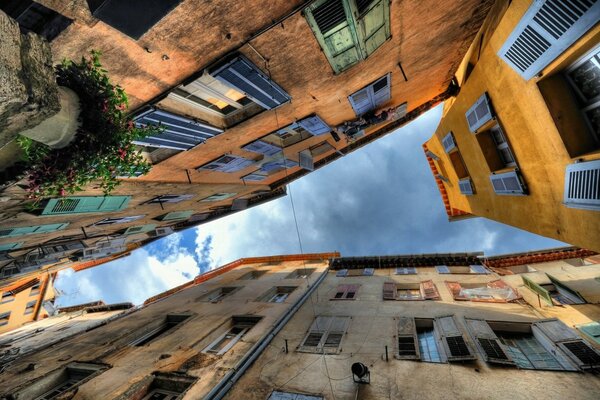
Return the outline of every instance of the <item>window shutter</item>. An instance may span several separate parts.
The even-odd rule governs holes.
[[[494,118],[493,112],[491,106],[489,98],[487,93],[484,93],[469,109],[466,113],[466,117],[471,133],[477,133],[477,129],[478,129]]]
[[[356,299],[356,294],[360,286],[361,285],[353,284],[351,285],[347,285],[346,290],[345,299],[349,299],[353,300]]]
[[[417,274],[416,268],[414,267],[397,267],[395,271],[395,274],[398,275],[413,274]]]
[[[438,331],[444,346],[445,351],[449,362],[457,361],[472,360],[476,358],[473,354],[469,346],[465,340],[462,333],[457,324],[453,316],[444,316],[442,317],[438,317],[434,319],[436,328]]]
[[[136,234],[145,233],[153,230],[157,227],[156,226],[155,224],[145,224],[147,225],[136,226],[130,227],[125,230],[124,235]]]
[[[459,179],[458,185],[459,183],[459,188],[461,193],[467,195],[473,195],[474,193],[472,183],[470,178],[465,178],[460,180]]]
[[[341,269],[343,270],[338,270],[336,273],[336,277],[343,277],[347,276],[348,272],[348,270],[346,269]]]
[[[365,268],[364,267],[362,276],[373,276],[374,274],[374,268]]]
[[[565,176],[564,203],[567,207],[594,210],[600,210],[600,160],[576,163],[567,166]]]
[[[317,136],[329,133],[331,129],[320,117],[316,115],[312,115],[301,120],[296,123],[310,133],[315,136]]]
[[[449,153],[457,147],[456,143],[454,139],[453,134],[454,133],[450,132],[442,138],[442,144],[446,153]]]
[[[552,342],[555,347],[561,350],[567,355],[571,362],[581,369],[590,369],[600,367],[600,353],[589,345],[582,339],[573,330],[568,327],[561,321],[557,319],[549,319],[532,323],[532,329],[537,338],[541,333]],[[548,341],[541,341],[544,345]],[[546,349],[554,353],[553,349]]]
[[[171,212],[161,216],[156,219],[163,221],[180,220],[185,220],[191,217],[191,215],[195,212],[193,211],[180,211],[176,212]]]
[[[494,174],[490,175],[490,180],[494,189],[495,193],[501,195],[526,195],[527,193],[526,188],[521,177],[520,173],[515,170],[509,172]]]
[[[349,321],[349,317],[330,317],[330,325],[323,344],[322,353],[337,353],[341,344],[341,341],[347,329]]]
[[[397,356],[398,359],[420,359],[419,348],[417,337],[416,325],[413,317],[398,317],[397,334],[397,343],[398,347]]]
[[[359,37],[361,38],[361,44],[364,44],[365,58],[369,56],[385,42],[390,36],[389,5],[389,0],[379,0],[370,2],[362,1],[358,1],[358,16],[357,20]]]
[[[548,305],[553,305],[553,302],[549,292],[541,286],[528,278],[526,276],[522,275],[522,279],[525,286],[532,290],[534,292],[538,294],[546,301]]]
[[[298,349],[299,351],[316,352],[320,352],[322,345],[323,339],[328,330],[331,323],[331,317],[317,316],[313,322],[309,330],[302,343]]]
[[[558,279],[554,277],[549,274],[546,274],[550,280],[556,287],[561,289],[561,291],[568,293],[568,296],[574,304],[584,304],[587,302],[582,295],[577,291],[572,289]]]
[[[445,281],[445,283],[450,292],[452,293],[454,300],[460,300],[458,301],[466,300],[466,301],[470,300],[470,298],[461,294],[462,288],[462,286],[457,282],[449,281]]]
[[[312,155],[310,151],[311,150],[306,149],[298,153],[299,163],[300,167],[309,171],[313,171],[314,169],[314,164]]]
[[[50,199],[41,214],[44,215],[53,215],[98,212],[110,212],[119,211],[126,208],[131,196],[92,196],[88,197],[71,197],[55,199]]]
[[[208,139],[223,133],[223,130],[207,124],[198,122],[166,111],[150,108],[133,118],[137,126],[159,126],[164,129],[161,133],[134,140],[133,143],[140,145],[162,148],[168,148],[178,150],[187,150],[192,148],[199,144],[203,143]]]
[[[468,330],[473,340],[476,344],[484,360],[489,363],[497,363],[501,364],[514,365],[514,363],[497,337],[485,320],[474,318],[465,318],[465,322]]]
[[[600,322],[591,322],[591,323],[580,325],[577,326],[578,329],[585,334],[592,340],[596,342],[598,344],[600,344]]]
[[[9,251],[20,248],[23,244],[23,242],[16,242],[12,243],[6,243],[0,244],[0,251]]]
[[[426,281],[422,281],[420,285],[423,296],[426,300],[439,300],[440,296],[436,286],[431,279]]]
[[[244,169],[255,163],[253,160],[249,160],[243,157],[230,154],[222,156],[215,160],[209,163],[203,165],[197,168],[197,170],[206,170],[223,172],[230,173],[236,172]]]
[[[448,267],[444,265],[439,265],[435,267],[437,272],[437,273],[442,274],[450,274],[450,271]]]
[[[569,3],[563,0],[548,0],[544,1],[534,1],[497,54],[527,81],[537,74],[580,38],[583,34],[598,22],[598,15],[600,15],[600,3],[596,1],[573,0]]]
[[[470,272],[474,274],[489,274],[489,272],[484,266],[480,265],[470,265]]]
[[[384,282],[383,287],[383,300],[395,300],[396,296],[396,283],[392,282]]]
[[[348,99],[357,116],[361,116],[370,110],[374,108],[371,98],[369,94],[370,87],[366,87],[356,92],[348,97]]]
[[[232,211],[237,211],[246,209],[248,206],[248,199],[237,199],[233,200],[231,208]]]
[[[347,97],[357,116],[361,116],[367,112],[374,109],[390,100],[391,94],[390,73],[380,78],[373,83]]]
[[[227,63],[210,72],[212,76],[243,93],[249,98],[266,109],[271,109],[289,101],[290,97],[287,93],[260,70],[249,60],[245,57],[240,55]]]
[[[242,147],[244,150],[257,153],[262,154],[268,157],[272,157],[282,152],[282,148],[266,142],[261,140],[257,140]]]

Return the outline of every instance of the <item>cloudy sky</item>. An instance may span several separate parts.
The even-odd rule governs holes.
[[[449,223],[440,195],[422,150],[422,144],[433,134],[441,117],[442,107],[438,106],[406,126],[290,184],[287,196],[199,227],[177,233],[135,251],[129,257],[77,273],[68,270],[60,273],[55,286],[64,294],[57,300],[61,306],[102,299],[107,303],[128,301],[139,304],[151,296],[187,281],[199,273],[243,257],[310,252],[340,251],[343,256],[481,251],[489,255],[526,251],[561,246],[565,244],[481,218],[476,218]],[[300,241],[295,227],[292,200],[296,211]]]

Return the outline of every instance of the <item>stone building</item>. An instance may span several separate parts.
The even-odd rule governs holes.
[[[599,251],[600,247],[600,94],[600,3],[594,2],[536,1],[520,0],[505,3],[503,13],[483,26],[457,70],[460,94],[445,102],[442,120],[434,136],[423,146],[451,220],[474,216],[481,216],[578,246]]]
[[[61,342],[43,345],[36,330],[0,357],[5,360],[0,377],[0,395],[10,399],[87,399],[91,398],[120,399],[344,399],[447,398],[449,394],[457,398],[536,398],[545,397],[595,399],[600,388],[600,381],[594,372],[600,365],[600,340],[598,332],[600,282],[598,276],[599,261],[597,254],[575,248],[566,248],[487,258],[481,253],[430,254],[362,257],[341,257],[336,253],[279,256],[238,260],[147,300],[141,308],[121,310],[102,325],[62,337]],[[362,374],[353,377],[352,366],[359,362],[370,371],[354,368]],[[33,348],[31,342],[39,346],[19,356],[16,347]],[[34,323],[51,325],[58,316]],[[550,300],[539,303],[537,294]]]
[[[498,12],[493,0],[467,0],[459,2],[403,0],[349,0],[271,1],[266,8],[261,2],[174,0],[156,2],[138,1],[5,1],[1,8],[18,22],[23,32],[35,32],[49,39],[55,62],[65,58],[78,59],[93,49],[102,51],[102,62],[114,82],[121,85],[129,95],[132,115],[138,124],[163,124],[166,132],[137,142],[154,168],[145,176],[122,177],[123,182],[108,198],[98,189],[91,187],[73,197],[45,199],[35,211],[28,207],[27,195],[17,183],[3,189],[0,216],[0,248],[3,271],[16,270],[18,275],[28,270],[27,253],[40,251],[49,241],[66,246],[84,246],[71,252],[72,261],[122,252],[124,244],[146,242],[158,236],[206,222],[284,195],[286,184],[402,126],[454,93],[453,80],[461,61],[485,18]],[[370,113],[391,108],[387,121],[375,118]],[[369,123],[358,118],[367,115]],[[355,126],[343,125],[350,120]]]

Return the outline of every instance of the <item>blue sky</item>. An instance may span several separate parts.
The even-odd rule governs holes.
[[[475,218],[449,223],[441,198],[421,146],[434,132],[441,117],[442,107],[438,106],[402,128],[290,184],[287,196],[204,225],[171,235],[133,252],[131,256],[77,273],[69,270],[60,273],[55,286],[63,293],[57,302],[62,306],[103,299],[107,303],[127,301],[139,304],[149,297],[189,280],[197,274],[243,257],[301,253],[290,200],[294,202],[303,252],[317,252],[340,251],[343,256],[481,251],[491,255],[563,246],[561,242],[545,238],[483,218]]]

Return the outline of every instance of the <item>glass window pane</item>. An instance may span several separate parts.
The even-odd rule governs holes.
[[[600,95],[600,66],[598,59],[600,52],[595,55],[569,73],[570,78],[586,102],[588,102]]]

